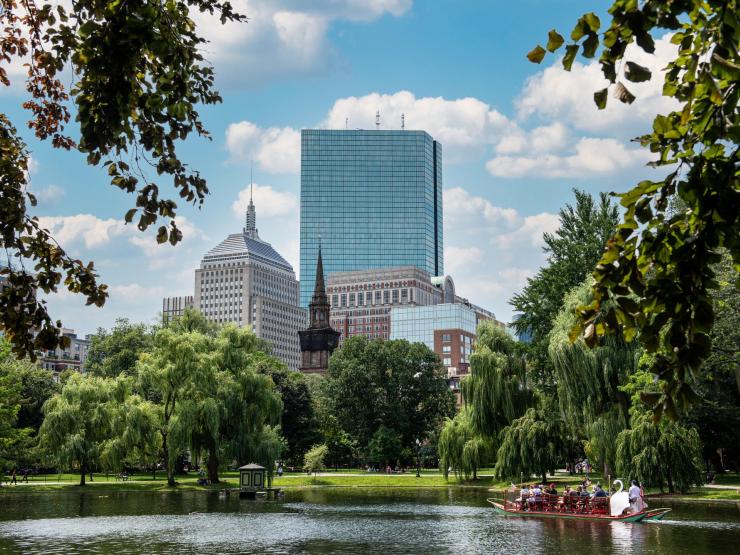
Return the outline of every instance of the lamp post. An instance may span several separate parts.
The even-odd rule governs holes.
[[[417,470],[416,477],[420,479],[420,474],[421,464],[420,455],[421,441],[417,438],[415,442],[416,444],[417,466]]]

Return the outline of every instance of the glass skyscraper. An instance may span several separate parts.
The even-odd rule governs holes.
[[[442,178],[442,146],[424,131],[390,130],[307,130],[301,134],[301,235],[300,256],[301,306],[308,306],[313,289],[318,248],[321,241],[324,270],[327,275],[334,272],[360,270],[399,266],[415,266],[433,276],[443,275]]]

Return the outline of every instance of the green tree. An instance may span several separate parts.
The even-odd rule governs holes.
[[[712,296],[716,318],[711,336],[713,349],[704,364],[705,369],[697,381],[697,391],[701,398],[701,402],[694,406],[687,416],[689,421],[696,427],[702,442],[704,460],[710,460],[716,469],[723,470],[729,467],[740,471],[740,291],[738,285],[738,273],[734,270],[729,254],[725,252],[721,261],[715,269],[719,286]]]
[[[159,457],[161,446],[160,424],[161,411],[159,406],[136,395],[132,394],[133,382],[131,378],[118,378],[113,389],[110,402],[110,438],[103,443],[101,450],[101,463],[104,468],[119,471],[128,466],[151,466],[153,470],[153,477],[156,477],[156,463]]]
[[[193,416],[190,410],[184,411],[188,418],[181,419],[184,403],[189,409],[191,402],[188,395],[199,389],[209,391],[215,389],[213,365],[209,358],[209,338],[198,332],[188,332],[178,333],[168,328],[164,328],[155,333],[152,350],[142,355],[138,367],[139,389],[151,395],[161,404],[162,416],[160,428],[164,458],[167,467],[168,485],[175,486],[174,469],[177,456],[188,447],[192,437]]]
[[[553,473],[561,457],[565,432],[562,421],[551,407],[544,403],[545,407],[529,408],[522,417],[518,418],[501,432],[501,442],[497,452],[497,457],[494,472],[500,478],[516,479],[522,475],[527,478],[534,474],[542,477],[542,483],[546,482],[548,471]]]
[[[597,200],[585,192],[574,189],[575,205],[567,204],[559,213],[559,228],[553,234],[545,233],[543,249],[547,256],[547,263],[534,277],[529,278],[523,291],[513,297],[510,303],[521,316],[511,324],[518,333],[530,333],[532,337],[530,354],[540,374],[538,381],[544,384],[551,381],[547,356],[548,335],[553,320],[561,309],[565,294],[584,280],[600,259],[607,241],[614,231],[619,221],[618,209],[603,192]]]
[[[22,395],[21,392],[21,384],[17,378],[15,372],[7,371],[4,362],[0,371],[0,472],[2,472],[8,462],[9,449],[15,444],[23,438],[22,434],[16,426],[21,406]]]
[[[270,377],[281,397],[283,406],[280,424],[283,436],[288,444],[285,456],[289,464],[299,466],[306,451],[322,439],[319,431],[310,389],[305,374],[298,372],[290,372],[285,364],[278,360],[271,357],[266,357],[256,365],[257,371]]]
[[[609,333],[623,333],[628,340],[637,337],[647,352],[653,354],[651,371],[665,381],[666,387],[650,396],[657,418],[666,413],[675,421],[678,411],[699,400],[693,385],[712,349],[710,336],[716,317],[710,292],[719,286],[713,266],[722,258],[718,250],[724,247],[731,253],[736,271],[740,269],[740,178],[737,168],[740,137],[740,112],[738,106],[740,71],[740,23],[737,0],[659,1],[614,0],[609,11],[611,22],[602,32],[600,19],[593,12],[580,17],[571,34],[572,43],[566,46],[562,65],[569,71],[580,46],[585,57],[593,58],[602,46],[599,61],[608,87],[593,94],[598,109],[606,107],[609,89],[623,102],[632,103],[635,98],[623,81],[639,82],[660,78],[627,57],[627,47],[634,42],[646,54],[655,53],[654,36],[667,30],[678,51],[665,68],[663,94],[676,101],[676,110],[655,116],[651,132],[640,137],[641,144],[656,156],[650,165],[666,167],[670,170],[663,179],[642,181],[620,197],[625,212],[593,274],[596,279],[593,302],[580,308],[580,328],[590,346]],[[563,46],[564,38],[553,30],[549,35],[547,50],[554,52]],[[527,55],[531,61],[540,63],[546,51],[540,45]],[[674,211],[669,200],[677,194],[686,210]],[[616,71],[624,63],[624,79]]]
[[[422,439],[435,430],[445,417],[454,415],[455,405],[454,395],[448,387],[445,372],[436,354],[423,344],[397,340],[386,341],[376,340],[371,341],[359,335],[348,339],[332,356],[329,365],[327,389],[332,412],[340,426],[365,451],[375,433],[382,425],[394,431],[401,437],[402,448],[414,449],[416,439]]]
[[[478,326],[478,338],[471,359],[470,375],[462,380],[462,394],[464,402],[469,408],[469,417],[472,428],[476,434],[487,438],[495,443],[500,432],[514,420],[523,414],[536,400],[528,382],[527,371],[527,361],[518,343],[511,338],[506,332],[489,322],[485,322]]]
[[[450,468],[457,478],[477,479],[477,470],[488,462],[491,456],[491,441],[475,433],[471,423],[469,407],[465,406],[453,419],[447,419],[440,432],[437,449],[441,468],[447,480]]]
[[[11,86],[5,62],[26,65],[24,108],[30,111],[29,127],[39,140],[49,140],[55,148],[80,151],[90,165],[106,167],[112,185],[136,197],[135,207],[125,212],[126,223],[138,216],[137,228],[143,231],[162,218],[170,224],[158,227],[157,241],[175,244],[183,237],[175,222],[177,203],[160,188],[153,175],[169,177],[177,195],[189,203],[201,205],[209,191],[205,180],[180,159],[175,147],[193,133],[209,138],[196,109],[198,104],[215,104],[222,100],[213,87],[214,72],[202,55],[204,40],[197,32],[189,9],[218,14],[222,23],[246,20],[227,3],[214,0],[131,2],[78,0],[66,5],[48,2],[4,0],[0,14],[0,86]],[[11,284],[0,293],[0,325],[18,353],[34,357],[36,349],[52,349],[69,342],[61,333],[61,324],[53,324],[39,290],[50,294],[62,284],[71,292],[83,295],[88,304],[103,305],[107,296],[107,286],[99,284],[94,265],[70,257],[28,211],[37,201],[27,190],[29,151],[5,113],[0,115],[0,231],[0,245],[16,257],[19,264],[1,269]],[[74,85],[67,90],[59,76],[66,67],[75,75]],[[66,126],[74,111],[78,138],[70,135]],[[25,270],[23,260],[30,262],[33,272]]]
[[[321,445],[317,445],[311,448],[304,456],[304,471],[314,474],[314,480],[317,473],[325,469],[325,459],[329,449],[323,444]]]
[[[654,391],[656,387],[653,377],[649,372],[641,370],[631,376],[629,381],[622,389],[633,398],[630,428],[623,431],[616,437],[616,468],[620,475],[642,481],[647,485],[660,487],[661,492],[666,484],[670,493],[685,492],[692,486],[703,484],[701,452],[701,443],[699,435],[695,429],[664,418],[657,423],[640,399],[641,395],[646,391]],[[640,366],[649,367],[649,357],[645,357]]]
[[[98,328],[97,332],[92,337],[85,364],[86,371],[93,375],[105,377],[115,377],[121,374],[132,376],[136,375],[136,364],[141,354],[151,348],[153,341],[153,330],[145,324],[131,324],[127,318],[118,318],[110,332],[102,328]]]
[[[374,433],[368,445],[368,455],[371,460],[383,463],[383,466],[393,465],[397,462],[402,450],[401,440],[398,433],[393,430],[381,425]]]
[[[86,377],[75,373],[69,379],[60,392],[51,397],[44,405],[45,418],[40,430],[40,447],[58,466],[69,468],[77,466],[80,473],[80,485],[84,487],[86,473],[92,470],[99,461],[103,444],[111,437],[111,401],[115,381],[97,377]]]
[[[579,306],[590,302],[592,280],[588,279],[565,295],[562,308],[554,320],[550,334],[548,352],[557,385],[557,395],[560,411],[572,435],[584,434],[588,439],[588,449],[590,457],[604,465],[604,476],[613,474],[616,452],[614,438],[629,425],[630,396],[619,388],[636,370],[641,350],[635,341],[628,343],[620,336],[616,334],[606,339],[600,347],[590,349],[581,338],[571,341],[570,335],[577,319],[575,309]]]

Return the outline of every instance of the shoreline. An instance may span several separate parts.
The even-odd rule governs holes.
[[[145,481],[122,482],[99,482],[88,483],[84,486],[68,482],[19,484],[14,486],[5,484],[0,488],[0,500],[5,495],[72,493],[83,493],[97,495],[106,495],[122,493],[150,493],[171,494],[197,492],[206,493],[219,493],[236,488],[237,484],[227,481],[211,486],[199,486],[193,483],[184,482],[174,487]],[[433,490],[449,489],[472,490],[479,490],[497,494],[502,493],[502,488],[493,487],[489,484],[478,484],[451,482],[444,484],[403,484],[395,483],[379,484],[375,483],[333,484],[322,483],[312,484],[273,484],[273,488],[278,488],[284,491],[319,490],[355,490],[360,489],[386,491],[391,489],[404,490],[426,489]],[[735,499],[727,499],[711,497],[697,497],[704,492],[697,492],[686,494],[667,494],[653,493],[645,495],[648,501],[671,501],[707,504],[740,505],[740,496]]]

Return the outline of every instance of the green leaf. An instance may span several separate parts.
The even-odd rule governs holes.
[[[168,235],[167,228],[164,226],[160,226],[158,230],[158,231],[156,239],[159,244],[163,243],[167,241]]]
[[[583,56],[587,58],[593,58],[596,52],[599,42],[598,35],[594,33],[590,33],[582,45],[583,51]]]
[[[545,49],[538,45],[526,55],[530,62],[539,64],[543,59],[546,53]]]
[[[597,106],[600,110],[605,108],[607,104],[608,88],[605,88],[601,90],[594,93],[594,100]]]
[[[136,214],[137,210],[138,209],[134,208],[127,211],[124,218],[126,223],[131,223],[135,214]]]
[[[576,44],[573,44],[566,46],[566,51],[565,55],[563,59],[563,66],[566,71],[570,71],[575,58],[578,51],[579,46]]]
[[[564,38],[554,29],[548,32],[548,40],[546,48],[549,52],[553,52],[560,48],[564,42]]]
[[[583,16],[583,18],[590,29],[594,33],[598,32],[600,25],[600,20],[598,16],[591,11]]]
[[[647,68],[633,62],[627,62],[625,68],[625,76],[629,81],[636,82],[641,82],[648,81],[651,77],[651,71]]]

